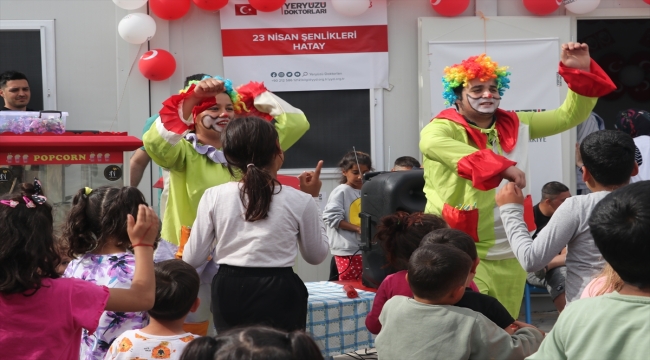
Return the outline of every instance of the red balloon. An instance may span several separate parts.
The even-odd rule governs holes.
[[[179,19],[185,15],[190,9],[191,1],[189,0],[149,0],[150,9],[155,15],[162,19],[169,20],[174,20]]]
[[[144,53],[139,60],[138,66],[141,73],[148,79],[154,81],[160,81],[165,80],[172,76],[176,68],[176,62],[172,54],[165,50],[161,49],[154,49]]]
[[[257,10],[265,12],[272,12],[277,10],[281,8],[285,4],[286,0],[249,0],[250,5]]]
[[[227,5],[228,4],[228,0],[193,0],[193,1],[197,6],[198,7],[204,10],[211,11],[217,11],[221,9]]]
[[[527,10],[536,15],[547,15],[557,10],[562,3],[562,0],[523,0],[523,3]]]
[[[650,4],[650,0],[644,0],[645,3]]]
[[[449,17],[457,16],[465,11],[469,5],[469,0],[429,0],[434,10],[441,15]]]

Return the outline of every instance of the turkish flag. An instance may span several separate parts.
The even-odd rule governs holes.
[[[252,15],[257,15],[257,10],[250,5],[248,4],[235,4],[235,15],[239,16]]]

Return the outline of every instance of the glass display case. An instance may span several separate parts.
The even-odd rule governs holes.
[[[141,140],[125,133],[78,133],[66,132],[62,134],[47,133],[43,134],[29,133],[18,134],[5,132],[0,134],[0,195],[18,191],[21,183],[32,182],[35,177],[41,181],[45,195],[54,209],[55,226],[61,223],[72,206],[72,200],[79,190],[85,187],[96,188],[104,185],[121,186],[125,185],[123,168],[125,151],[132,151],[142,146]]]

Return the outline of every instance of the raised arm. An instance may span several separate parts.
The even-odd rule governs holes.
[[[532,112],[524,113],[517,113],[521,121],[529,125],[531,138],[538,138],[557,134],[576,126],[588,118],[596,103],[598,97],[604,96],[617,88],[598,64],[590,58],[588,45],[570,42],[562,45],[559,73],[565,80],[569,88],[567,96],[563,104],[557,109],[536,113]]]
[[[573,236],[579,224],[577,218],[570,210],[567,202],[559,207],[549,222],[533,241],[532,237],[524,220],[523,202],[524,198],[519,188],[511,183],[507,183],[496,196],[496,203],[500,208],[500,212],[506,234],[516,258],[524,269],[529,272],[541,270],[562,250]]]
[[[302,216],[299,220],[299,247],[302,257],[309,263],[314,265],[319,264],[327,257],[329,246],[324,224],[321,218],[320,209],[313,199],[307,204]],[[318,163],[314,171],[303,172],[299,177],[301,190],[314,198],[318,196],[322,183],[320,179],[320,173],[324,162],[321,159]]]
[[[133,279],[129,289],[121,289],[113,288],[109,289],[110,295],[104,310],[118,312],[133,312],[150,310],[153,307],[155,299],[155,279],[153,263],[153,247],[159,233],[159,220],[153,209],[144,205],[140,205],[138,209],[137,223],[131,215],[127,215],[127,231],[133,247],[135,256],[135,269]]]
[[[266,89],[263,83],[250,82],[237,88],[238,93],[242,96],[242,100],[246,105],[250,115],[261,117],[270,121],[274,120],[276,129],[279,135],[280,146],[284,152],[293,145],[308,131],[310,126],[304,113],[299,109],[294,107],[271,92]]]
[[[441,163],[459,176],[470,181],[475,188],[482,190],[489,190],[497,187],[503,179],[502,173],[516,163],[502,156],[495,153],[490,149],[480,150],[467,144],[465,130],[448,120],[435,119],[422,129],[419,147],[425,158]]]
[[[160,116],[143,136],[143,141],[148,155],[160,166],[168,169],[180,171],[184,170],[187,147],[177,145],[187,133],[194,129],[194,123],[193,112],[204,102],[214,98],[215,94],[223,92],[223,82],[212,78],[201,81],[198,85],[193,85],[185,92],[172,96],[163,102],[163,108],[159,111]]]

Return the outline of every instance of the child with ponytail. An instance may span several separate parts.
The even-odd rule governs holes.
[[[306,328],[307,291],[303,282],[292,270],[298,250],[309,264],[319,264],[326,258],[328,247],[324,225],[320,217],[318,206],[312,197],[318,196],[321,184],[319,177],[322,160],[314,172],[303,173],[300,177],[300,190],[281,186],[276,177],[284,161],[284,153],[279,143],[278,132],[270,122],[256,117],[241,117],[229,122],[222,135],[223,152],[231,174],[240,174],[242,180],[208,188],[201,199],[189,240],[183,252],[183,260],[198,269],[207,263],[209,253],[219,268],[212,281],[212,310],[215,325],[218,333],[236,326],[262,324],[289,331]]]
[[[153,307],[155,295],[153,260],[153,245],[158,236],[159,221],[153,210],[143,205],[136,206],[138,216],[122,213],[126,236],[133,245],[136,261],[130,285],[122,289],[112,288],[77,279],[60,278],[56,270],[61,261],[54,241],[52,208],[42,193],[39,182],[33,184],[22,184],[22,193],[0,196],[0,299],[0,341],[1,357],[9,359],[78,359],[83,330],[91,335],[97,328],[103,311],[128,312],[145,311]]]
[[[120,188],[103,186],[93,190],[89,188],[80,189],[73,200],[73,206],[64,225],[62,239],[67,242],[69,256],[73,259],[64,273],[64,277],[81,279],[111,288],[130,288],[133,279],[135,263],[134,247],[127,233],[126,216],[136,216],[139,207],[147,204],[142,193],[136,187],[126,187]],[[140,329],[148,324],[147,312],[121,312],[105,311],[102,315],[95,334],[84,330],[81,348],[81,359],[92,360],[103,359],[113,340],[127,330]]]

